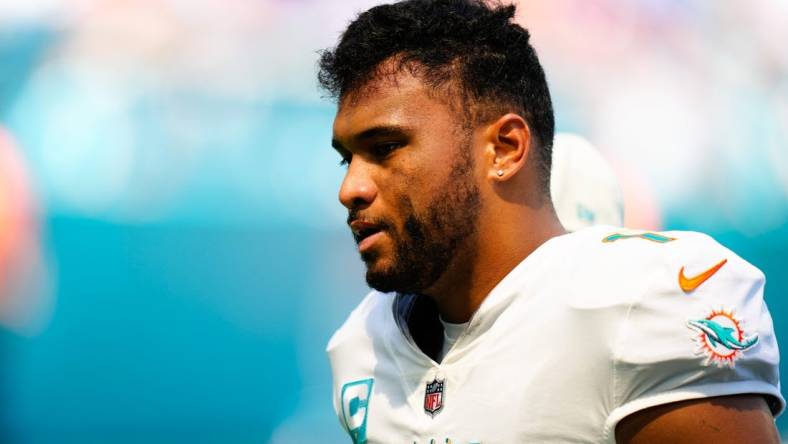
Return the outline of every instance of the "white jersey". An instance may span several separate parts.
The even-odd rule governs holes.
[[[704,234],[690,232],[648,233],[598,226],[548,240],[510,272],[489,294],[440,364],[432,360],[415,345],[403,320],[414,297],[370,292],[327,345],[333,373],[334,404],[339,419],[355,443],[453,443],[615,443],[615,425],[627,415],[652,406],[684,400],[744,393],[765,394],[775,416],[783,410],[785,402],[779,391],[778,352],[771,319],[763,299],[764,277],[762,272]]]

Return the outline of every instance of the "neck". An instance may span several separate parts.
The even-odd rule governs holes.
[[[474,239],[459,252],[443,275],[431,288],[424,292],[436,302],[440,315],[445,321],[453,323],[463,323],[469,320],[495,286],[521,262],[541,245],[551,238],[565,233],[556,216],[551,204],[547,204],[537,209],[529,208],[509,208],[496,212],[497,217],[480,218],[478,231]],[[508,221],[504,225],[500,221]]]

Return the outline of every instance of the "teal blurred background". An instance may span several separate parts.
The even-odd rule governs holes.
[[[373,1],[249,0],[50,0],[0,2],[0,443],[347,443],[331,410],[329,369],[323,350],[329,337],[365,293],[363,272],[335,195],[344,171],[329,144],[334,107],[315,87],[317,50],[330,46],[355,13],[372,5]],[[624,186],[629,227],[705,230],[767,273],[767,297],[781,343],[788,344],[788,146],[788,27],[788,6],[780,1],[725,2],[642,0],[522,2],[520,12],[547,71],[555,101],[558,129],[582,134],[598,146],[614,166]],[[777,423],[788,437],[788,419]]]

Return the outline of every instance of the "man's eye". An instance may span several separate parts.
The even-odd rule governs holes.
[[[347,155],[349,156],[343,156],[339,163],[340,166],[348,166],[350,163],[352,159],[352,155]]]
[[[373,153],[376,157],[381,158],[388,156],[392,152],[397,149],[403,146],[403,144],[399,142],[388,142],[384,143],[376,144],[373,148]]]

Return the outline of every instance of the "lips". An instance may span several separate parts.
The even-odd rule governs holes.
[[[382,224],[359,220],[354,220],[350,225],[356,243],[360,245],[364,240],[373,236],[383,231],[384,227]]]

